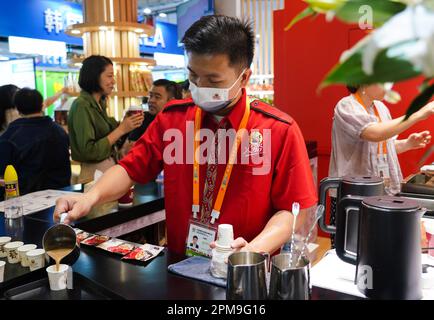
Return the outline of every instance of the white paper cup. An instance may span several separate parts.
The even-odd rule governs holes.
[[[11,237],[3,236],[4,237],[0,237],[0,257],[7,257],[7,254],[3,246],[11,241]]]
[[[60,264],[59,267],[59,271],[56,270],[56,265],[53,265],[46,268],[46,270],[48,274],[50,289],[54,291],[57,291],[66,289],[67,285],[67,274],[69,266],[65,264]]]
[[[20,257],[21,265],[21,266],[25,267],[29,267],[29,263],[26,253],[37,248],[38,247],[34,244],[26,244],[28,245],[24,245],[18,248],[18,253]]]
[[[7,255],[7,259],[9,263],[14,264],[20,262],[20,257],[18,253],[18,248],[24,245],[24,243],[20,241],[13,241],[15,242],[10,242],[4,245],[4,249],[6,250]]]
[[[45,267],[46,259],[45,249],[36,249],[35,250],[31,250],[26,253],[27,258],[29,262],[30,271],[32,271]]]
[[[218,230],[217,245],[218,245],[222,247],[230,247],[231,243],[234,241],[233,226],[229,224],[221,224],[218,226]]]
[[[4,261],[0,261],[0,282],[1,284],[4,280],[4,274],[5,266],[6,262]]]

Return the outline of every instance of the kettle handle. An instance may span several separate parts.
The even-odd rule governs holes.
[[[326,212],[326,194],[329,189],[333,188],[337,188],[339,187],[342,180],[341,178],[332,178],[328,177],[321,180],[320,184],[319,197],[320,195],[319,204],[324,206],[325,211],[323,212]],[[320,228],[325,232],[331,234],[337,233],[336,232],[336,227],[331,225],[327,224],[326,218],[326,214],[324,213],[322,217],[319,221]]]
[[[335,240],[336,252],[339,258],[348,263],[356,265],[357,261],[357,255],[355,255],[346,250],[345,246],[346,238],[347,218],[347,214],[349,210],[353,210],[358,211],[359,215],[359,223],[361,214],[360,213],[361,205],[363,197],[350,196],[346,196],[341,199],[337,205],[336,230],[337,230]],[[358,249],[359,236],[358,234],[357,239],[357,247]]]

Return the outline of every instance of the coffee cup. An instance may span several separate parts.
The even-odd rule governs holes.
[[[4,250],[4,245],[5,245],[11,241],[11,237],[5,236],[1,237],[0,238],[0,258],[7,257],[7,254],[5,248]]]
[[[143,108],[140,106],[130,106],[126,113],[126,117],[128,117],[138,114],[143,114]]]
[[[52,291],[56,291],[63,290],[67,288],[67,282],[68,272],[69,266],[65,264],[60,264],[58,270],[56,269],[56,265],[52,265],[46,268],[48,275],[49,282],[50,288]]]
[[[30,266],[29,265],[29,261],[26,254],[30,251],[35,249],[38,247],[34,244],[26,244],[28,245],[24,245],[18,248],[18,253],[20,257],[21,265],[21,266],[26,267]]]
[[[36,250],[31,250],[26,253],[27,258],[29,262],[30,271],[32,271],[45,267],[46,259],[46,254],[44,249],[34,249]]]
[[[20,262],[20,257],[18,253],[18,248],[24,245],[24,243],[20,241],[13,241],[15,242],[10,242],[5,245],[4,248],[6,251],[7,255],[7,259],[10,264],[14,264]]]

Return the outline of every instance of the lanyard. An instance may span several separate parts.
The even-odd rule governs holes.
[[[225,195],[230,179],[234,162],[235,164],[238,149],[241,142],[243,132],[246,127],[249,118],[250,110],[250,101],[248,97],[246,97],[246,106],[244,114],[239,126],[236,137],[231,150],[228,163],[226,166],[224,174],[211,215],[211,224],[214,224],[215,220],[219,218],[221,209]],[[199,150],[200,140],[200,136],[199,131],[201,127],[201,109],[197,107],[195,116],[194,147],[193,181],[193,200],[192,211],[194,219],[196,219],[200,208],[199,203],[199,169],[198,156],[197,154]]]
[[[361,104],[368,114],[369,114],[368,110],[363,101],[358,93],[355,93],[354,95],[357,101]],[[374,103],[374,106],[373,104],[375,115],[380,123],[381,121],[382,123],[378,110]],[[386,155],[387,155],[387,141],[386,141],[381,142],[381,143],[383,147],[383,154]],[[378,146],[378,155],[380,155],[381,154],[380,143],[379,141]]]

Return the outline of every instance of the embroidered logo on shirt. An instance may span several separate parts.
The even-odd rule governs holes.
[[[250,135],[249,143],[249,147],[245,149],[244,154],[245,156],[260,155],[263,153],[263,137],[261,133],[257,131],[253,131]]]

